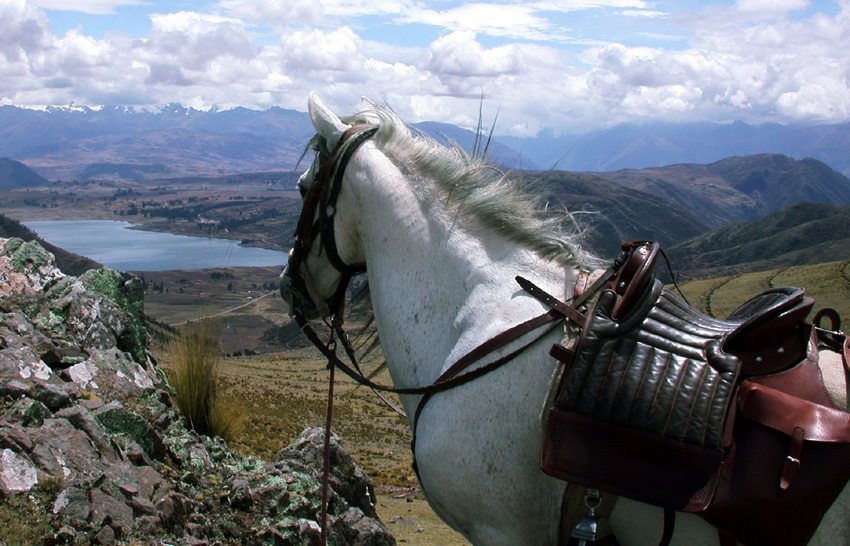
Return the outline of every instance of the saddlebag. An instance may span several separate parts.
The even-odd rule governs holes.
[[[551,353],[566,365],[554,400],[545,417],[542,457],[542,470],[564,480],[673,510],[699,512],[723,533],[747,544],[804,544],[814,532],[823,515],[850,478],[850,414],[834,407],[826,394],[817,361],[817,336],[805,319],[814,302],[796,288],[772,289],[750,300],[723,321],[705,315],[675,297],[652,275],[658,244],[628,245],[589,312],[576,342],[569,348],[556,345]]]

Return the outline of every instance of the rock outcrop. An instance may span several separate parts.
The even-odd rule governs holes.
[[[0,521],[37,521],[18,530],[0,530],[0,543],[31,543],[30,531],[44,544],[318,544],[322,430],[308,429],[270,462],[234,454],[221,439],[201,436],[191,431],[171,401],[164,378],[147,350],[143,316],[143,289],[140,281],[108,269],[89,270],[78,277],[67,276],[55,267],[52,255],[35,243],[14,239],[0,239]],[[331,454],[333,466],[329,511],[329,543],[379,546],[396,543],[375,515],[373,487],[334,437]]]

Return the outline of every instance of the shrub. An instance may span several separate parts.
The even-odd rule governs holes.
[[[179,334],[170,340],[166,350],[169,363],[169,379],[174,391],[175,402],[194,430],[199,433],[210,436],[219,436],[227,440],[232,440],[242,427],[241,412],[232,406],[223,403],[216,395],[216,371],[221,358],[219,343],[213,334],[206,320],[186,325]]]

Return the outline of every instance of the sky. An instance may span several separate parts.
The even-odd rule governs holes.
[[[313,90],[341,113],[355,113],[362,97],[391,106],[409,122],[436,121],[474,127],[482,98],[485,123],[497,118],[496,133],[523,136],[582,132],[626,122],[697,121],[768,123],[830,123],[850,121],[850,0],[713,0],[709,1],[579,0],[494,1],[332,0],[0,0],[0,105],[34,106],[126,106],[144,110],[175,102],[198,109],[265,108],[276,106],[305,111],[308,93]]]

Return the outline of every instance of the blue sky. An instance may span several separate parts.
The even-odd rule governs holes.
[[[46,105],[127,106],[150,109],[172,101],[199,108],[305,108],[307,92],[314,89],[339,110],[355,110],[362,95],[390,105],[410,121],[433,120],[468,126],[476,122],[478,97],[485,95],[485,109],[499,112],[498,132],[529,136],[547,128],[557,132],[581,131],[629,121],[732,121],[796,123],[840,122],[850,120],[850,0],[826,1],[796,0],[657,1],[633,0],[495,0],[478,2],[394,0],[215,0],[204,2],[140,0],[0,0],[0,104],[40,107]]]

